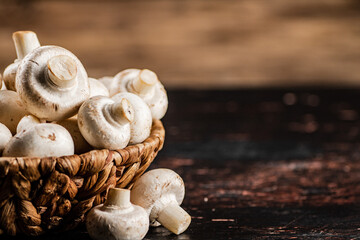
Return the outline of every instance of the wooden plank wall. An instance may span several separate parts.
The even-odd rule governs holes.
[[[12,31],[30,29],[37,32],[41,43],[60,45],[74,52],[82,61],[86,67],[90,76],[97,77],[116,74],[120,70],[131,67],[146,68],[155,70],[167,87],[196,88],[213,88],[275,86],[360,86],[360,3],[356,0],[305,0],[299,1],[277,0],[185,0],[99,1],[58,1],[36,1],[26,0],[10,1],[0,0],[0,72],[16,57],[11,38]]]

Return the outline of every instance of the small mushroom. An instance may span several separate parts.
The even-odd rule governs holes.
[[[123,93],[119,93],[113,96],[112,99],[117,102],[119,102],[123,99],[127,99],[133,107],[134,111],[134,120],[130,123],[131,129],[131,135],[129,143],[131,144],[135,144],[143,142],[150,135],[152,123],[152,116],[149,108],[145,102],[141,98],[134,94],[125,92]]]
[[[91,238],[95,240],[114,240],[137,239],[143,239],[145,236],[149,228],[149,219],[145,210],[138,206],[131,204],[130,199],[130,190],[126,189],[113,188],[109,190],[108,197],[104,204],[94,207],[87,216],[86,223],[87,230]]]
[[[71,117],[71,118],[57,122],[56,123],[66,128],[72,137],[74,142],[75,149],[75,153],[80,154],[90,151],[92,148],[91,146],[85,139],[82,135],[78,126],[77,117],[78,116],[76,116]]]
[[[173,233],[180,234],[186,230],[190,224],[191,218],[189,214],[179,206],[182,202],[184,197],[185,191],[184,183],[180,176],[170,169],[160,169],[162,168],[149,171],[140,177],[135,183],[131,192],[131,202],[144,208],[148,213],[150,217],[150,223],[155,226],[157,221]]]
[[[28,111],[40,119],[50,121],[56,121],[68,118],[75,115],[82,103],[89,97],[90,93],[89,83],[86,71],[77,57],[69,51],[63,48],[55,46],[44,46],[36,49],[27,55],[22,61],[17,72],[16,79],[16,89],[25,106]]]
[[[5,69],[3,74],[4,76],[4,82],[6,86],[7,89],[10,90],[16,91],[16,87],[15,82],[17,70],[20,63],[23,58],[29,53],[40,46],[40,44],[36,34],[34,32],[30,31],[18,31],[13,33],[12,37],[15,45],[17,55],[17,59]]]
[[[104,84],[100,81],[94,78],[89,78],[90,90],[90,98],[96,96],[105,96],[109,97],[109,91]]]
[[[157,75],[154,72],[147,69],[140,70],[138,69],[127,69],[117,74],[113,79],[110,86],[110,96],[114,96],[116,94],[120,92],[130,92],[135,94],[142,98],[149,107],[151,111],[153,119],[161,119],[165,114],[167,110],[168,104],[168,100],[166,92],[164,87],[158,79]]]
[[[89,144],[96,148],[105,148],[114,150],[126,147],[130,139],[130,124],[133,120],[134,116],[134,111],[131,105],[127,99],[122,99],[121,101],[117,102],[105,96],[95,96],[84,102],[84,103],[79,110],[78,115],[78,123],[81,133]]]
[[[65,128],[59,125],[50,123],[40,123],[40,121],[33,116],[25,116],[19,123],[18,129],[19,131],[8,143],[5,147],[3,154],[3,156],[21,157],[57,157],[70,155],[74,155],[74,144],[70,134]]]
[[[10,140],[12,137],[12,135],[10,131],[4,124],[0,123],[0,157],[6,145]]]
[[[16,132],[16,128],[21,118],[28,114],[29,114],[25,109],[25,108],[21,100],[16,92],[8,90],[1,90],[0,93],[0,122],[3,123],[14,135]]]

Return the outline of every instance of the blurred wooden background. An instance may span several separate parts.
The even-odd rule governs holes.
[[[360,86],[360,2],[356,0],[305,0],[299,1],[277,0],[163,0],[119,1],[101,0],[60,1],[56,0],[48,1],[33,0],[11,1],[0,0],[0,72],[15,59],[15,52],[11,37],[12,32],[18,30],[32,30],[37,32],[42,44],[55,44],[67,48],[76,54],[88,70],[89,76],[96,77],[115,74],[121,70],[130,67],[147,68],[155,70],[168,88],[214,88],[276,86]]]

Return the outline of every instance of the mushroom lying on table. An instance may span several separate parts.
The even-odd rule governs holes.
[[[7,89],[10,90],[16,91],[15,79],[16,77],[17,70],[22,59],[29,53],[40,46],[40,44],[36,34],[34,32],[30,31],[16,31],[18,32],[14,32],[12,37],[15,45],[17,55],[17,59],[5,69],[3,75],[4,75],[3,79]]]
[[[96,96],[86,100],[79,110],[77,118],[78,118],[78,123],[81,133],[88,143],[94,147],[99,149],[104,148],[114,150],[126,147],[130,139],[130,124],[133,120],[134,116],[134,111],[131,105],[127,99],[123,99],[117,102],[105,96]]]
[[[176,234],[180,234],[186,230],[190,224],[191,218],[189,214],[179,206],[182,202],[185,194],[185,190],[184,183],[180,176],[170,169],[164,169],[160,168],[149,171],[140,177],[135,183],[131,192],[131,202],[144,208],[148,213],[150,218],[150,222],[153,226],[157,226],[156,221],[158,222],[172,232]]]
[[[21,62],[16,77],[16,89],[27,110],[32,114],[42,120],[52,121],[56,121],[68,118],[75,115],[82,103],[89,98],[90,92],[89,83],[86,71],[77,57],[69,51],[63,48],[55,46],[44,46],[36,49],[27,55]]]
[[[17,128],[18,132],[7,144],[3,152],[3,156],[20,157],[51,157],[49,156],[57,157],[70,155],[74,155],[74,144],[70,134],[65,128],[59,125],[50,123],[40,123],[40,120],[30,115],[22,118]]]
[[[98,205],[91,210],[87,216],[86,221],[86,227],[91,238],[95,240],[114,240],[137,239],[143,239],[148,231],[149,225],[149,219],[145,210],[138,206],[131,204],[130,199],[130,190],[124,189],[117,189],[113,188],[109,190],[107,201],[102,205]]]
[[[138,69],[128,69],[119,73],[114,77],[109,86],[110,96],[114,96],[116,94],[120,92],[130,92],[135,94],[142,98],[149,107],[152,114],[152,119],[161,119],[165,114],[167,110],[168,104],[168,100],[166,92],[164,87],[158,79],[157,75],[154,72],[147,69],[140,70]]]

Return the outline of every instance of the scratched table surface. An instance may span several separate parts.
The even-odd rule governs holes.
[[[184,234],[177,236],[161,227],[150,229],[145,239],[304,239],[351,239],[360,237],[360,90],[313,90],[309,89],[295,90],[271,90],[195,91],[169,91],[169,110],[163,121],[167,132],[164,148],[150,168],[166,167],[174,170],[182,176],[186,185],[186,196],[182,206],[192,215],[192,222],[189,228]],[[37,239],[89,239],[84,226],[70,232],[44,236]],[[1,239],[23,239],[24,237],[13,238],[1,236]]]

